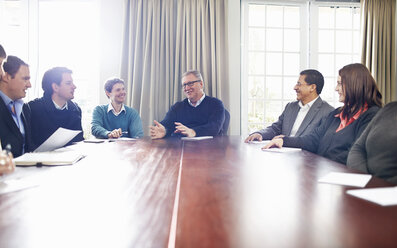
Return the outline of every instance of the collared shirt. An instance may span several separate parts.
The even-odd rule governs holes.
[[[68,110],[68,103],[67,101],[63,107],[60,107],[56,102],[52,100],[56,109],[60,110],[64,110],[64,109]]]
[[[196,105],[193,105],[190,100],[191,99],[188,99],[188,103],[193,107],[195,107],[199,106],[204,99],[205,97],[205,92],[202,97],[196,102]]]
[[[108,105],[107,112],[108,112],[112,111],[115,116],[117,116],[123,112],[123,111],[126,112],[124,105],[123,103],[120,111],[121,112],[116,113],[115,109],[114,109],[112,104],[110,102]]]
[[[25,131],[24,126],[21,115],[24,103],[22,99],[19,99],[14,101],[6,95],[0,90],[0,95],[8,109],[13,119],[20,131],[23,137],[25,137]],[[12,111],[12,108],[13,104],[15,109],[15,115]]]
[[[304,119],[309,111],[314,102],[318,99],[319,96],[315,98],[315,99],[304,105],[303,105],[301,101],[300,100],[298,104],[300,108],[300,109],[297,116],[291,131],[290,136],[295,136]]]
[[[338,132],[346,127],[352,123],[359,118],[359,116],[368,110],[368,106],[369,105],[365,104],[363,109],[362,109],[356,113],[353,117],[348,120],[347,120],[346,116],[345,118],[342,117],[342,113],[336,114],[335,117],[339,117],[341,121],[340,125],[339,126],[336,131],[337,132]]]

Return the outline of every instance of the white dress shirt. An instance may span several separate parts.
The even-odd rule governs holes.
[[[110,102],[108,105],[107,113],[108,112],[112,111],[115,116],[117,116],[123,112],[123,111],[126,112],[124,105],[123,103],[121,109],[117,114],[115,110],[116,109],[114,109],[112,104]]]
[[[191,99],[188,99],[188,103],[193,107],[198,107],[204,99],[205,98],[205,94],[203,94],[203,95],[196,103],[196,105],[193,105],[190,100]]]
[[[299,111],[293,126],[290,135],[291,137],[295,136],[304,119],[309,111],[314,102],[318,99],[319,96],[310,102],[304,105],[299,100],[300,111]]]

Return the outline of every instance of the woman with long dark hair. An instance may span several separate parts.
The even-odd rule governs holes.
[[[366,67],[361,64],[349,64],[340,69],[336,89],[339,95],[339,101],[344,103],[343,106],[330,113],[330,115],[322,120],[317,128],[309,135],[298,137],[277,137],[261,149],[266,149],[272,147],[299,147],[338,162],[345,164],[350,148],[362,133],[368,124],[382,106],[382,98],[375,81]]]

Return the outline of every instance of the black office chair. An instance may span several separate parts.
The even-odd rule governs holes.
[[[230,112],[229,114],[228,110],[225,109],[225,117],[221,132],[222,137],[223,136],[226,136],[227,134],[230,121]]]

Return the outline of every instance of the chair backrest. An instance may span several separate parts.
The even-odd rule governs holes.
[[[230,112],[229,114],[228,110],[225,109],[225,117],[224,122],[222,128],[221,134],[222,136],[226,136],[227,134],[230,121]]]

